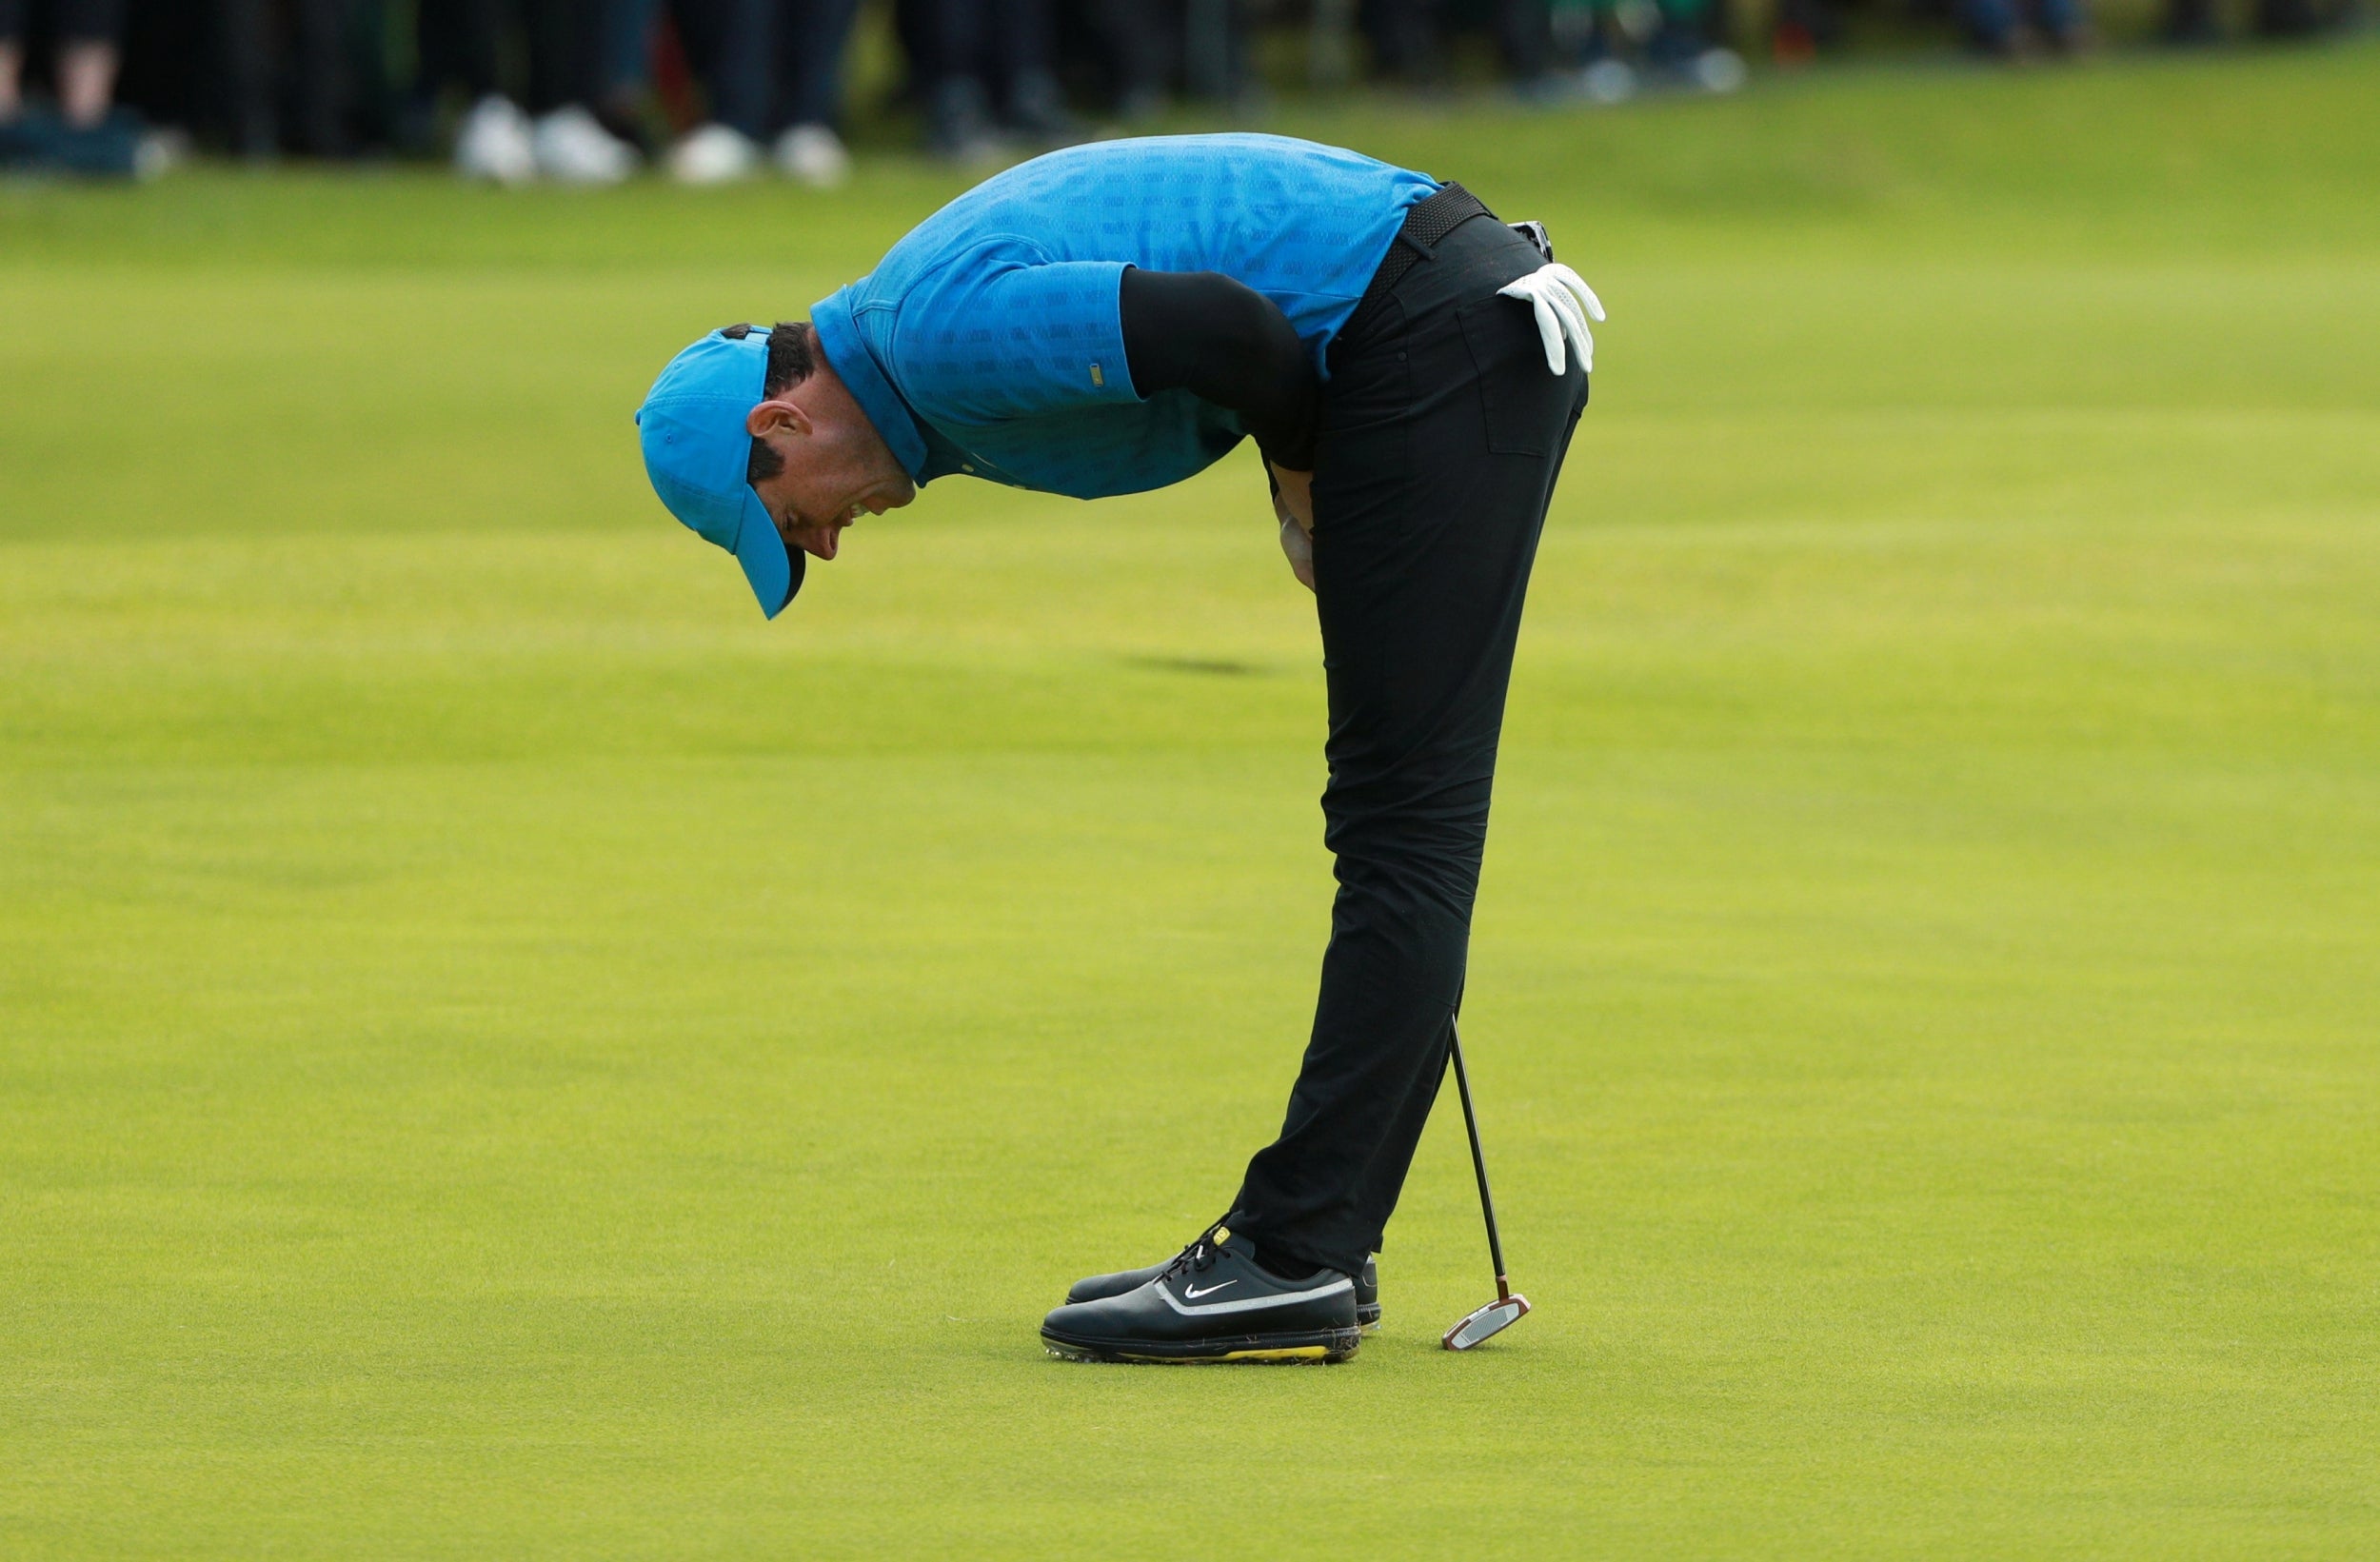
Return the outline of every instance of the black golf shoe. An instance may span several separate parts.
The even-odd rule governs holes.
[[[1086,1302],[1121,1295],[1152,1281],[1169,1266],[1161,1264],[1129,1271],[1087,1277],[1076,1282],[1067,1293],[1067,1304]],[[1359,1325],[1366,1334],[1378,1331],[1382,1310],[1378,1297],[1376,1256],[1368,1255],[1361,1269],[1353,1277]]]
[[[1251,1243],[1219,1225],[1141,1283],[1119,1294],[1069,1303],[1048,1314],[1041,1336],[1051,1354],[1079,1360],[1179,1363],[1225,1362],[1338,1362],[1352,1356],[1360,1343],[1352,1276],[1325,1269],[1301,1279],[1281,1278],[1259,1266]]]

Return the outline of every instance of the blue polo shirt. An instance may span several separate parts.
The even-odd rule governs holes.
[[[1105,141],[1057,151],[1005,171],[951,202],[899,242],[872,273],[816,305],[811,319],[828,359],[916,483],[955,473],[1084,499],[1149,490],[1180,481],[1211,465],[1243,437],[1234,415],[1179,389],[1144,398],[1133,387],[1122,343],[1118,292],[1124,268],[1223,272],[1265,296],[1281,309],[1326,379],[1325,348],[1352,313],[1410,208],[1438,188],[1434,179],[1339,148],[1270,135],[1230,134]]]

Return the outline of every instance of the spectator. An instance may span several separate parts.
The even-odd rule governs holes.
[[[500,78],[503,32],[516,7],[494,0],[420,0],[417,17],[422,92],[433,98],[449,83],[460,85],[473,104],[457,133],[455,166],[463,175],[511,186],[542,176],[568,184],[600,185],[616,183],[633,171],[639,161],[636,149],[603,128],[590,109],[601,43],[600,0],[520,0],[527,45],[526,111]]]
[[[848,175],[850,158],[835,127],[840,118],[841,67],[857,11],[857,0],[781,0],[777,25],[778,132],[772,148],[776,166],[787,176],[821,188],[841,184]]]
[[[1653,30],[1643,49],[1648,65],[1675,80],[1710,92],[1732,92],[1742,86],[1747,72],[1740,57],[1716,40],[1726,37],[1728,19],[1724,7],[1710,0],[1659,0]]]
[[[1524,101],[1556,103],[1576,94],[1578,86],[1572,72],[1556,69],[1557,58],[1590,53],[1599,58],[1607,46],[1597,22],[1597,7],[1569,2],[1557,8],[1551,0],[1488,0],[1479,4],[1450,6],[1443,0],[1377,0],[1370,12],[1375,53],[1385,75],[1413,87],[1435,89],[1445,85],[1451,53],[1444,34],[1466,25],[1492,30],[1506,80]]]
[[[964,163],[1000,156],[1003,126],[1044,143],[1063,142],[1080,134],[1055,73],[1051,0],[902,0],[895,15],[926,118],[928,149],[938,157]]]
[[[1406,87],[1433,87],[1440,82],[1445,65],[1445,52],[1441,41],[1438,0],[1379,0],[1369,10],[1375,60],[1382,75]]]
[[[1842,37],[1842,20],[1832,0],[1776,0],[1770,41],[1774,59],[1780,65],[1796,66],[1811,63],[1822,49],[1831,49]]]
[[[123,15],[120,0],[59,0],[54,18],[57,42],[54,59],[57,114],[39,112],[29,104],[24,86],[29,19],[26,0],[0,0],[0,168],[49,169],[102,177],[130,177],[143,170],[143,129],[137,116],[113,105],[113,94],[120,59]]]
[[[1258,91],[1249,68],[1250,47],[1254,28],[1250,0],[1181,0],[1179,17],[1181,86],[1191,98],[1228,105],[1243,111],[1256,104]]]
[[[1127,123],[1143,122],[1163,109],[1168,43],[1161,7],[1154,0],[1056,0],[1053,15],[1058,74],[1079,99],[1087,96],[1102,103],[1112,116]],[[1319,0],[1319,11],[1346,0]]]
[[[668,169],[679,182],[696,185],[723,184],[749,178],[763,168],[763,141],[769,131],[774,104],[778,0],[675,0],[672,11],[689,61],[707,99],[708,118],[679,141],[668,155]]]
[[[750,177],[764,167],[763,149],[785,176],[823,188],[847,178],[850,157],[839,132],[842,63],[858,0],[677,0],[668,12],[686,68],[702,87],[703,120],[674,146],[667,162],[673,176],[691,184],[724,183]],[[660,0],[614,0],[605,43],[601,101],[617,118],[631,115],[653,88]]]
[[[268,0],[216,0],[224,105],[233,148],[250,159],[268,159],[288,147],[324,157],[347,156],[354,150],[350,122],[361,91],[348,52],[349,40],[364,21],[361,0],[288,0],[286,49],[281,7]],[[284,128],[280,109],[285,98],[294,110],[294,124]]]
[[[2347,17],[2326,18],[2311,0],[2257,0],[2251,23],[2258,35],[2270,38],[2292,38],[2308,36],[2322,30],[2333,22],[2344,22]]]
[[[1959,15],[1972,46],[1985,53],[2009,59],[2023,52],[2033,36],[2058,52],[2073,52],[2088,42],[2088,31],[2079,0],[2033,0],[2029,8],[2020,7],[2019,0],[1959,0]]]

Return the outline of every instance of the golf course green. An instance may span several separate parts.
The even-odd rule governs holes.
[[[1438,1336],[1494,1292],[1453,1092],[1444,1097],[1380,1260],[1386,1329],[1335,1369],[1103,1369],[1046,1358],[1035,1330],[1078,1275],[1162,1259],[1219,1215],[1279,1119],[1309,1022],[1332,886],[1320,838],[1322,682],[1312,602],[1285,569],[1252,452],[1174,490],[1089,505],[953,479],[853,531],[783,620],[764,623],[732,563],[668,519],[643,480],[628,416],[665,358],[706,326],[800,314],[967,181],[916,162],[867,159],[845,192],[466,189],[437,171],[192,170],[136,191],[0,186],[0,1556],[49,1557],[2358,1557],[2380,1548],[2380,47],[2011,71],[1903,65],[1761,79],[1741,98],[1537,114],[1483,104],[1287,109],[1269,125],[1460,179],[1506,218],[1541,217],[1611,311],[1537,572],[1506,731],[1463,1029],[1523,1324],[1467,1355]]]

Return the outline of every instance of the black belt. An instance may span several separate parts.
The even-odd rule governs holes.
[[[1458,183],[1448,182],[1430,196],[1409,208],[1398,232],[1349,319],[1349,329],[1374,310],[1415,263],[1425,256],[1455,228],[1478,216],[1495,217],[1479,200]],[[1553,252],[1540,224],[1531,223],[1510,225],[1550,260]]]
[[[1408,209],[1400,227],[1349,320],[1361,319],[1379,303],[1412,266],[1459,225],[1478,216],[1493,216],[1486,207],[1458,184],[1450,182]]]

